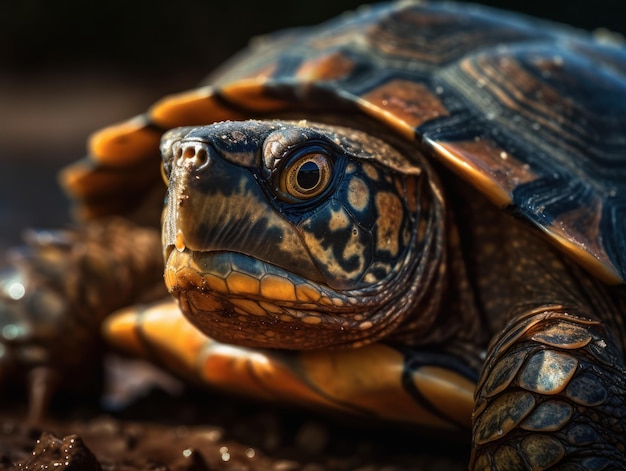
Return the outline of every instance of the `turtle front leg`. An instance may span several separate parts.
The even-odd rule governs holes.
[[[182,315],[176,302],[172,299],[162,302],[126,308],[108,318],[103,327],[104,335],[110,345],[118,350],[142,357],[197,385],[228,391],[271,402],[298,405],[335,414],[421,426],[464,436],[469,427],[476,375],[457,358],[438,352],[419,352],[407,347],[401,349],[379,343],[351,349],[292,351],[250,348],[217,342],[203,334]]]
[[[591,470],[626,469],[626,371],[621,347],[602,323],[586,319],[558,305],[528,312],[514,319],[491,346],[476,392],[476,400],[473,418],[473,448],[470,470],[509,470],[580,469]]]
[[[35,421],[42,419],[50,400],[57,389],[82,391],[92,389],[100,375],[101,343],[99,339],[100,325],[110,312],[139,300],[154,299],[166,294],[162,282],[162,267],[160,233],[154,229],[141,227],[123,219],[116,218],[89,223],[84,226],[52,231],[30,231],[26,238],[26,245],[9,252],[6,268],[0,271],[0,394],[26,382],[29,395],[29,417]]]

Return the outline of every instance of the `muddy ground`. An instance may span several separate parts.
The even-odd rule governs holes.
[[[217,393],[189,389],[143,363],[115,358],[107,363],[109,377],[126,378],[125,386],[111,387],[105,397],[58,394],[45,420],[34,424],[27,420],[27,405],[22,393],[4,394],[0,407],[0,470],[107,470],[114,471],[165,470],[180,471],[231,470],[321,471],[326,470],[392,471],[397,470],[461,470],[466,468],[469,447],[466,443],[444,438],[427,437],[409,431],[377,425],[351,424],[304,411],[279,408]]]

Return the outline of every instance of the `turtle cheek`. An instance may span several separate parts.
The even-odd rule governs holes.
[[[336,290],[350,290],[359,288],[362,275],[371,261],[371,254],[372,241],[371,234],[358,225],[357,221],[347,212],[339,201],[332,199],[301,224],[302,237],[308,249],[312,254],[324,277],[325,284]]]
[[[325,205],[321,207],[302,223],[300,227],[303,239],[325,279],[325,284],[336,290],[346,291],[366,289],[394,289],[389,282],[398,265],[404,262],[414,228],[414,209],[407,206],[406,195],[409,177],[398,175],[384,169],[374,172],[371,164],[349,165],[341,186]]]

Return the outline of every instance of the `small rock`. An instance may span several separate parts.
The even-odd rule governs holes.
[[[39,470],[46,469],[64,471],[102,471],[100,464],[94,455],[84,443],[80,437],[76,435],[68,435],[61,440],[50,433],[44,432],[38,440],[32,452],[32,456],[26,460],[20,467],[24,470]]]

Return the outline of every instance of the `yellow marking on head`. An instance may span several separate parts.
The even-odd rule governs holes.
[[[378,281],[376,277],[371,273],[367,273],[364,278],[364,281],[371,284],[372,283],[374,283]]]
[[[167,266],[164,273],[164,278],[166,286],[169,290],[177,286],[176,270],[174,268]]]
[[[359,232],[360,230],[358,226],[354,224],[343,229],[347,236],[343,247],[337,247],[335,243],[327,244],[323,244],[322,240],[318,239],[314,231],[304,231],[302,235],[309,253],[313,254],[318,263],[331,279],[340,280],[350,280],[355,279],[361,276],[364,270],[365,265],[364,254],[365,248]],[[312,220],[308,220],[303,222],[302,226],[306,227]],[[337,249],[342,249],[341,256],[337,256]],[[340,238],[337,243],[341,244],[343,242]]]
[[[166,285],[170,290],[176,287],[184,290],[199,287],[203,287],[203,278],[195,264],[191,263],[191,268],[189,265],[177,266],[176,261],[172,261],[172,257],[171,257],[165,269],[164,276]]]
[[[347,228],[351,222],[346,212],[342,208],[337,211],[331,211],[331,217],[329,223],[329,230],[334,232],[340,230]]]
[[[379,216],[376,228],[376,238],[377,250],[382,251],[388,251],[393,256],[397,256],[399,252],[399,240],[403,215],[403,207],[401,202],[396,195],[388,192],[380,192],[376,194],[376,205]]]
[[[364,255],[365,247],[357,237],[352,237],[345,246],[342,256],[344,260],[349,260],[355,258],[359,261],[358,262],[353,270],[349,272],[346,271],[344,267],[338,266],[340,275],[341,273],[344,278],[351,278],[355,275],[359,275],[364,269],[365,263]]]
[[[167,270],[173,270],[179,280],[185,276],[190,279],[198,279],[194,277],[201,277],[203,272],[197,261],[193,258],[192,254],[186,251],[173,250],[170,255],[168,260],[166,262]],[[202,286],[202,281],[197,281],[197,286]]]
[[[204,274],[203,277],[206,284],[209,288],[215,291],[223,293],[227,293],[228,289],[225,280],[215,275],[211,274]]]
[[[328,297],[324,296],[319,299],[319,303],[326,306],[333,306],[332,300]]]
[[[194,290],[191,290],[180,296],[179,300],[181,304],[187,302],[190,306],[180,306],[188,315],[193,313],[193,322],[201,322],[202,320],[195,315],[196,311],[204,311],[211,312],[223,310],[224,306],[222,301],[212,296],[208,296],[202,292]]]
[[[283,313],[283,309],[279,306],[270,302],[259,301],[259,305],[267,312],[271,314],[281,314]]]
[[[367,206],[369,202],[370,194],[369,189],[366,183],[361,179],[356,177],[351,179],[349,184],[348,191],[348,202],[352,208],[359,212],[364,210]]]
[[[186,246],[183,232],[179,229],[176,234],[175,241],[175,246],[177,250],[182,251],[184,250]]]
[[[226,278],[226,282],[229,292],[234,294],[241,295],[247,294],[250,295],[258,295],[260,291],[260,283],[258,279],[246,274],[238,272],[233,272]]]
[[[261,280],[260,292],[262,297],[268,299],[279,301],[297,301],[296,291],[294,285],[288,279],[273,275],[265,275]]]
[[[197,271],[189,268],[185,268],[177,271],[177,276],[178,286],[183,289],[203,288],[203,278],[201,274]]]
[[[379,177],[379,173],[375,166],[367,162],[364,162],[362,166],[363,170],[368,177],[369,178],[374,181],[378,181]]]
[[[333,305],[339,307],[343,307],[345,304],[344,300],[341,298],[332,298]]]
[[[366,321],[359,324],[359,328],[362,330],[366,330],[371,328],[373,325],[374,324],[370,321]]]
[[[322,321],[320,317],[312,316],[306,316],[308,317],[304,317],[301,319],[304,323],[313,325],[318,324],[320,324]]]
[[[267,311],[260,306],[258,302],[252,300],[244,299],[239,299],[230,299],[231,303],[246,313],[251,315],[264,317],[268,315]]]
[[[370,273],[367,274],[365,278],[371,282],[374,282],[378,280],[375,275],[371,272],[375,271],[382,272],[386,275],[393,271],[393,267],[391,264],[380,261],[373,263],[370,267]]]
[[[320,292],[310,285],[306,284],[301,284],[296,286],[296,295],[297,299],[301,302],[306,301],[318,302],[321,296]]]

